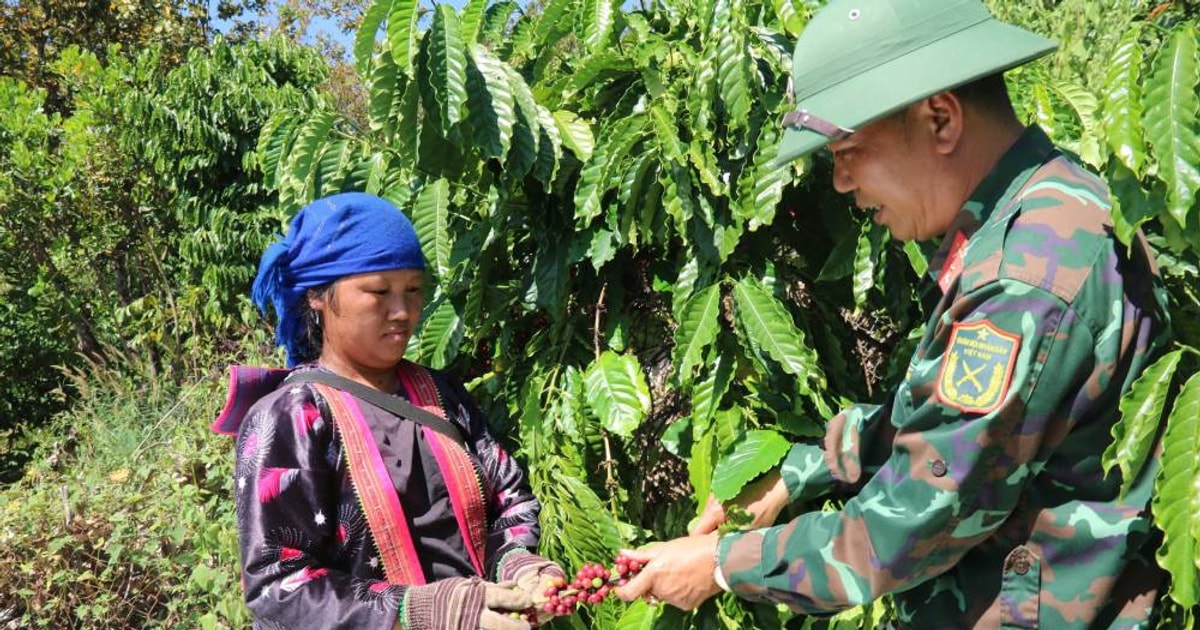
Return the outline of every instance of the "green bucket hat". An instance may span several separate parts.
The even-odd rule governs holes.
[[[792,78],[797,110],[784,117],[785,132],[775,163],[781,166],[863,126],[922,99],[1041,57],[1057,48],[1056,42],[995,19],[979,0],[834,0],[821,10],[803,30],[795,48]]]

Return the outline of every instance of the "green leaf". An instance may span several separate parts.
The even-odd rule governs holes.
[[[452,247],[452,235],[449,229],[450,203],[450,192],[449,183],[445,178],[441,178],[425,185],[420,191],[413,205],[412,214],[413,225],[421,244],[426,263],[437,279],[446,279],[450,272],[450,259]]]
[[[595,271],[599,272],[603,266],[609,262],[614,258],[616,251],[615,235],[612,231],[605,229],[599,229],[594,232],[587,254],[588,259],[590,260]]]
[[[684,305],[693,295],[700,275],[699,260],[694,256],[684,256],[683,262],[677,265],[678,275],[672,287],[672,313],[681,313]]]
[[[716,47],[710,47],[699,61],[694,74],[693,84],[688,92],[687,103],[689,111],[692,115],[692,131],[695,138],[706,141],[711,140],[713,136],[714,126],[713,118],[714,100],[718,82],[717,72]]]
[[[1035,122],[1052,138],[1056,138],[1056,123],[1054,106],[1047,88],[1043,83],[1037,83],[1032,86],[1031,95],[1033,101]]]
[[[413,77],[413,60],[416,56],[416,42],[419,0],[391,0],[387,21],[388,43],[391,54],[397,66],[409,77]]]
[[[577,183],[574,200],[576,219],[578,225],[585,227],[603,211],[603,197],[607,187],[606,170],[611,161],[605,151],[609,143],[602,143],[593,153],[583,166]]]
[[[463,323],[451,301],[447,299],[439,299],[434,302],[432,312],[423,316],[417,339],[417,343],[421,362],[437,369],[445,368],[456,357],[463,334]]]
[[[862,224],[856,247],[854,259],[853,294],[856,308],[860,308],[866,303],[868,294],[873,286],[876,269],[886,232],[886,228],[867,221]]]
[[[677,419],[666,427],[659,441],[668,452],[677,457],[686,458],[692,447],[692,437],[693,429],[691,420],[687,417]]]
[[[1171,381],[1182,355],[1181,349],[1164,356],[1146,369],[1135,381],[1119,402],[1120,420],[1112,429],[1113,441],[1101,457],[1106,476],[1114,466],[1118,466],[1122,475],[1120,497],[1124,496],[1136,478],[1136,473],[1143,468],[1153,446],[1162,416]]]
[[[620,177],[627,165],[625,162],[631,149],[641,140],[645,133],[646,117],[640,114],[636,114],[619,119],[601,134],[601,139],[582,169],[575,196],[576,212],[576,219],[579,225],[585,226],[602,213],[604,194],[621,183]]]
[[[361,75],[365,75],[375,50],[376,38],[380,27],[387,16],[393,0],[372,0],[371,4],[364,13],[363,19],[356,34],[354,42],[354,54],[356,71]]]
[[[1200,373],[1192,375],[1184,385],[1169,417],[1164,437],[1161,470],[1156,480],[1152,509],[1156,524],[1164,532],[1164,542],[1157,552],[1158,563],[1171,574],[1170,597],[1187,611],[1198,604],[1197,570],[1200,566],[1200,520],[1196,516],[1200,511],[1200,458],[1196,457],[1196,445],[1200,443]]]
[[[1168,211],[1182,229],[1187,227],[1187,214],[1196,200],[1196,193],[1200,186],[1200,98],[1195,91],[1200,78],[1200,63],[1197,59],[1197,42],[1195,30],[1191,25],[1184,25],[1175,30],[1167,46],[1163,47],[1156,56],[1150,76],[1146,84],[1146,102],[1145,123],[1146,134],[1159,164],[1157,176],[1167,184]]]
[[[293,111],[281,110],[272,115],[265,123],[260,133],[256,151],[261,169],[265,176],[267,185],[277,189],[281,183],[283,166],[283,158],[290,149],[291,143],[294,137],[293,133],[299,120],[297,113]]]
[[[687,146],[687,156],[695,174],[708,189],[713,197],[719,198],[729,196],[728,186],[726,182],[729,175],[727,170],[722,169],[715,154],[715,147],[710,143],[704,142],[699,139],[694,139]],[[716,226],[715,221],[709,224]]]
[[[566,309],[564,305],[566,294],[568,276],[570,269],[566,261],[568,243],[561,242],[541,242],[535,255],[530,273],[530,281],[525,297],[526,304],[534,304],[543,308],[554,317],[562,316]]]
[[[581,8],[581,4],[576,0],[552,0],[544,5],[533,36],[533,45],[541,47],[548,47],[561,36],[571,30],[575,17],[574,11]]]
[[[481,33],[478,40],[483,41],[490,41],[497,40],[503,37],[513,13],[519,9],[519,5],[511,0],[506,0],[489,5],[485,12]]]
[[[585,375],[588,402],[605,429],[617,435],[628,438],[637,428],[650,410],[651,402],[649,390],[638,359],[632,355],[619,355],[611,351],[605,351],[589,368]]]
[[[371,66],[370,76],[366,82],[366,87],[368,94],[368,125],[374,131],[378,131],[383,129],[391,123],[393,104],[397,88],[398,69],[390,55],[385,52],[376,56]]]
[[[484,17],[485,10],[488,0],[468,0],[462,10],[461,20],[461,32],[463,41],[468,44],[472,44],[478,41],[479,37],[479,33]]]
[[[550,497],[545,503],[552,503],[560,513],[559,517],[549,522],[561,528],[557,533],[549,527],[543,526],[543,541],[547,536],[557,538],[564,544],[569,544],[576,555],[581,558],[612,557],[622,542],[615,520],[597,495],[586,482],[568,475],[556,476],[554,489],[534,488],[539,497]]]
[[[779,21],[783,26],[786,33],[794,39],[798,36],[804,25],[807,21],[807,8],[802,6],[802,8],[798,10],[792,0],[771,0],[777,17]]]
[[[720,460],[713,472],[712,493],[721,502],[735,499],[744,486],[779,464],[792,446],[790,442],[780,434],[769,430],[753,430],[746,433],[743,439],[739,441],[730,455]]]
[[[319,198],[342,191],[342,182],[353,164],[351,145],[349,141],[343,138],[325,144],[322,148],[320,158],[314,170],[313,181],[313,192],[314,198]]]
[[[579,5],[579,12],[577,16],[580,22],[580,40],[587,51],[594,53],[602,51],[608,46],[619,8],[613,0],[580,0]]]
[[[393,113],[391,117],[395,124],[390,141],[399,161],[404,164],[416,164],[418,160],[421,129],[420,116],[420,89],[417,82],[406,79],[398,82],[397,92],[393,101]]]
[[[1105,78],[1102,123],[1108,145],[1126,166],[1140,177],[1144,174],[1146,158],[1142,124],[1143,113],[1141,73],[1144,51],[1140,43],[1141,29],[1135,25],[1122,38],[1108,64]]]
[[[288,155],[280,187],[280,200],[283,205],[288,206],[310,199],[310,176],[317,158],[318,148],[325,142],[336,119],[336,113],[329,111],[318,111],[302,125]]]
[[[470,123],[475,132],[476,148],[485,159],[497,159],[503,161],[510,149],[516,117],[514,98],[510,86],[510,78],[504,68],[505,64],[492,55],[484,46],[476,44],[471,47],[474,72],[469,72],[471,79],[468,84],[470,95],[469,99],[471,116]]]
[[[662,158],[682,165],[683,160],[680,140],[677,127],[675,108],[670,100],[653,102],[649,109],[652,125],[658,145],[662,150]]]
[[[718,63],[715,46],[710,46],[703,50],[701,59],[697,61],[695,76],[688,94],[688,109],[692,116],[691,125],[691,131],[695,134],[695,138],[708,141],[713,138],[714,125],[713,118],[713,103],[718,81],[716,74],[716,67]]]
[[[639,156],[634,157],[617,184],[618,200],[622,206],[635,207],[635,203],[643,207],[643,218],[647,209],[656,208],[659,200],[650,196],[650,188],[655,184],[656,172],[658,164],[658,156],[650,151],[641,151]],[[650,227],[650,220],[644,220],[641,227]]]
[[[804,392],[807,388],[806,381],[818,383],[823,387],[824,377],[819,366],[815,351],[806,345],[804,334],[793,324],[791,316],[785,306],[763,288],[750,276],[735,285],[734,292],[735,317],[755,348],[760,349],[782,366],[785,371],[800,377],[799,385]]]
[[[365,192],[372,194],[380,195],[385,188],[384,184],[386,180],[388,161],[385,155],[381,152],[374,152],[367,160],[367,167]]]
[[[853,230],[847,230],[846,232],[834,247],[827,258],[817,278],[817,282],[824,282],[835,281],[851,275],[854,271],[857,258],[857,249],[860,239],[861,233]]]
[[[716,338],[720,328],[719,320],[721,292],[721,286],[718,282],[700,290],[684,303],[681,312],[677,312],[678,326],[675,332],[675,343],[673,360],[680,382],[685,385],[692,380],[693,367],[703,362],[705,352]]]
[[[523,177],[537,163],[543,130],[539,121],[539,107],[530,88],[521,75],[506,62],[499,65],[504,72],[508,87],[517,106],[519,124],[514,127],[512,148],[509,154],[507,165],[515,177]]]
[[[590,158],[594,147],[594,138],[589,125],[572,112],[563,110],[553,112],[553,117],[563,144],[573,151],[579,160],[584,161]]]
[[[548,193],[551,189],[551,185],[557,173],[563,145],[557,121],[548,109],[538,103],[537,110],[537,116],[542,135],[539,141],[539,150],[536,162],[533,169],[533,177],[543,183],[543,191]]]
[[[774,220],[776,209],[781,201],[785,184],[790,177],[791,170],[774,167],[772,163],[778,152],[779,132],[774,129],[765,129],[758,140],[758,149],[755,153],[751,168],[746,168],[741,179],[739,213],[742,218],[748,221],[747,230],[754,231],[762,225],[770,225]]]
[[[663,607],[650,605],[643,599],[639,599],[628,605],[617,622],[615,630],[653,630],[656,621],[662,613]]]
[[[711,492],[711,485],[714,463],[717,458],[717,440],[716,431],[707,426],[702,430],[697,429],[690,455],[687,460],[689,480],[694,491],[694,496],[698,498],[697,504],[697,515],[702,513],[708,496]]]
[[[751,103],[750,55],[745,39],[745,29],[735,18],[730,0],[720,0],[715,10],[713,32],[718,38],[716,57],[717,78],[721,97],[727,112],[726,119],[731,128],[744,128],[749,118]]]
[[[692,407],[692,419],[697,435],[702,434],[716,414],[725,395],[728,391],[733,378],[734,362],[730,355],[724,352],[716,352],[714,357],[709,359],[708,371],[701,380],[696,383],[691,399]]]
[[[1100,148],[1103,141],[1103,127],[1097,118],[1098,101],[1095,95],[1077,83],[1066,81],[1055,81],[1052,86],[1066,101],[1073,109],[1083,128],[1079,142],[1078,153],[1083,160],[1096,168],[1103,164],[1104,157],[1101,153]]]
[[[929,263],[925,254],[919,245],[914,241],[905,241],[903,247],[905,253],[915,274],[920,278],[924,278],[928,270]]]
[[[462,119],[464,105],[468,99],[467,88],[467,62],[464,45],[461,36],[459,18],[450,5],[438,4],[435,9],[432,28],[427,36],[429,40],[429,79],[435,99],[439,105],[438,118],[441,123],[441,133],[443,137],[450,137],[454,126]]]
[[[1110,198],[1112,205],[1110,210],[1115,234],[1122,244],[1127,246],[1131,244],[1137,231],[1144,222],[1156,216],[1160,212],[1160,208],[1151,202],[1150,195],[1143,189],[1138,177],[1121,160],[1114,160],[1109,166],[1106,178],[1112,190]]]
[[[794,39],[771,29],[760,27],[751,27],[751,31],[757,36],[762,46],[763,57],[769,62],[773,71],[781,75],[785,75],[790,72],[793,58]],[[785,3],[790,0],[778,0]]]

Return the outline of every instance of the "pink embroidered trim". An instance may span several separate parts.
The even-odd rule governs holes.
[[[385,574],[389,583],[407,585],[421,585],[426,583],[406,517],[389,474],[360,409],[353,396],[322,384],[313,384],[329,404],[337,427],[341,433],[352,481],[362,504],[362,508],[383,563]]]
[[[486,509],[481,488],[481,482],[467,453],[458,443],[440,433],[426,427],[422,429],[437,461],[443,478],[446,482],[460,532],[466,542],[472,563],[480,575],[485,575],[482,560],[485,554],[486,534]],[[446,417],[432,376],[422,366],[405,361],[399,371],[400,380],[408,393],[411,403],[444,418]]]

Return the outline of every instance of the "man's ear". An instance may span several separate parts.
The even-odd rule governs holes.
[[[943,92],[929,97],[922,101],[919,107],[919,117],[925,130],[929,135],[937,152],[943,155],[949,155],[958,147],[963,133],[964,121],[963,103],[956,95],[950,92]]]

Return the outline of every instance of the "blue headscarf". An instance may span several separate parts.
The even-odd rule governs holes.
[[[278,317],[276,341],[287,349],[289,368],[298,363],[305,349],[303,337],[305,326],[300,320],[299,307],[308,289],[325,285],[348,275],[398,269],[425,269],[425,263],[417,236],[409,219],[392,204],[378,197],[362,193],[343,193],[319,199],[302,208],[291,221],[286,237],[268,247],[262,256],[252,291],[252,300],[265,315],[269,303]]]

